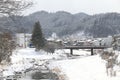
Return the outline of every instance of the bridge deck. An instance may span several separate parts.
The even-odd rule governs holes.
[[[109,47],[103,46],[66,46],[63,48],[68,49],[104,49]]]
[[[104,49],[109,47],[105,46],[65,46],[64,49],[70,49],[70,54],[73,55],[73,49],[91,49],[91,55],[95,55],[93,53],[93,49]]]

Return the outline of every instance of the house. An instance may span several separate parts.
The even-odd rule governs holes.
[[[17,33],[16,36],[16,41],[17,47],[21,47],[24,48],[29,47],[29,46],[31,42],[31,35],[33,34],[25,33]]]
[[[106,46],[111,47],[112,46],[112,42],[113,40],[112,36],[107,36],[109,37],[100,38],[96,38],[93,42],[94,45],[97,46]]]

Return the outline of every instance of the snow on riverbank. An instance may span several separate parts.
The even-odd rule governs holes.
[[[15,70],[16,71],[20,72],[18,71],[24,71],[29,68],[34,67],[35,67],[34,64],[43,65],[46,61],[51,60],[66,58],[66,56],[62,53],[64,52],[60,50],[56,51],[57,52],[53,54],[49,53],[49,54],[41,50],[42,51],[37,52],[36,53],[34,48],[27,48],[25,49],[20,49],[14,52],[12,56],[11,57],[11,65],[6,65],[6,67],[2,67],[2,69],[6,70],[4,71],[3,72],[3,76],[15,75],[14,74]]]
[[[120,80],[120,76],[113,77],[107,76],[106,72],[105,61],[103,61],[99,55],[94,55],[96,56],[91,56],[82,58],[69,60],[55,61],[51,62],[49,66],[51,69],[52,70],[56,68],[58,68],[60,71],[59,75],[60,74],[65,74],[65,75],[67,78],[67,80]]]

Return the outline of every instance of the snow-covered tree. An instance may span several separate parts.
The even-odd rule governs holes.
[[[57,39],[58,37],[56,33],[52,33],[52,36],[50,36],[54,39]]]
[[[58,39],[59,39],[59,38],[55,32],[51,33],[53,34],[47,39],[55,41]]]

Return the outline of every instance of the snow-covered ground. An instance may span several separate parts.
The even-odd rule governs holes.
[[[4,69],[3,74],[4,76],[13,75],[14,73],[14,71],[23,71],[34,66],[35,67],[34,63],[35,64],[42,65],[47,61],[49,61],[49,66],[48,66],[53,72],[55,71],[61,78],[62,76],[61,80],[120,80],[120,76],[118,73],[116,77],[113,77],[107,76],[106,72],[106,68],[105,66],[106,62],[104,60],[103,61],[99,55],[90,56],[90,52],[86,50],[74,50],[74,54],[78,55],[78,54],[82,56],[72,56],[75,58],[68,58],[68,55],[70,50],[56,50],[54,54],[47,53],[43,51],[35,52],[34,48],[27,48],[25,49],[20,49],[14,52],[12,56],[11,57],[11,65],[3,66],[5,67],[0,66],[2,70],[3,69]]]
[[[62,73],[59,74],[65,74],[67,76],[68,80],[108,80],[107,78],[105,65],[103,60],[101,60],[101,58],[97,55],[95,56],[91,56],[78,59],[68,60],[57,61],[51,62],[50,66],[52,70],[53,69],[57,67],[61,70]]]
[[[118,69],[115,77],[111,77],[110,75],[107,75],[106,70],[106,61],[105,61],[102,59],[101,58],[99,55],[95,55],[93,56],[83,57],[75,59],[67,60],[55,61],[51,62],[49,66],[51,69],[52,70],[61,75],[65,76],[67,78],[64,80],[120,80],[120,73]],[[85,55],[86,53],[85,51],[81,51],[84,52]],[[55,69],[60,69],[58,70]],[[117,66],[116,68],[118,68]],[[60,72],[57,72],[58,71]]]
[[[62,55],[63,51],[60,50],[56,51],[57,52],[53,54],[49,53],[49,54],[44,51],[40,50],[42,51],[37,52],[36,53],[34,48],[26,48],[24,49],[20,49],[15,51],[11,57],[11,65],[7,65],[3,67],[4,66],[0,66],[2,70],[3,69],[4,69],[3,76],[15,75],[14,74],[15,70],[16,71],[20,72],[18,71],[24,71],[29,68],[34,67],[36,66],[34,66],[35,64],[42,65],[46,62],[50,60],[59,59],[65,58],[64,59],[67,57],[63,54]]]

